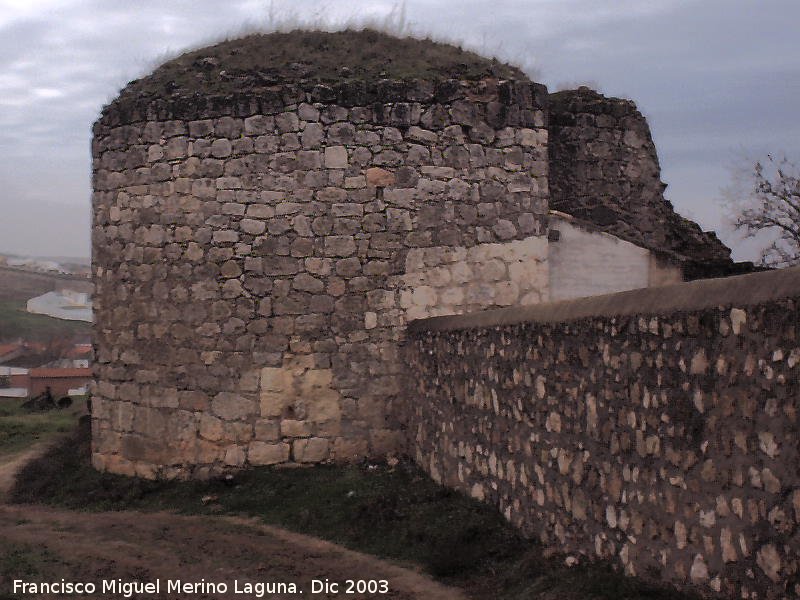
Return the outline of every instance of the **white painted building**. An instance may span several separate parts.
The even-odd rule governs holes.
[[[557,301],[598,295],[682,282],[682,270],[679,265],[663,260],[650,250],[601,231],[590,224],[560,212],[550,210],[550,238],[548,246],[549,284],[549,301]]]
[[[27,311],[30,313],[47,315],[59,319],[93,322],[92,303],[87,293],[68,290],[48,292],[27,301]]]
[[[28,387],[22,387],[18,383],[25,383],[29,370],[24,368],[0,366],[0,399],[7,398],[26,398],[28,394]]]

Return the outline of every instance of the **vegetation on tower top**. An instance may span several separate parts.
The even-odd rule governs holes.
[[[474,53],[453,45],[408,37],[400,38],[370,29],[332,32],[305,30],[249,35],[185,53],[161,65],[152,74],[129,83],[121,95],[190,95],[200,92],[222,95],[290,83],[330,83],[351,80],[380,80],[446,79],[475,80],[490,78],[528,81],[529,77],[519,68]]]

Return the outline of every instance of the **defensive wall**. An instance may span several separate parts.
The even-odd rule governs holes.
[[[731,598],[783,598],[800,596],[800,485],[798,439],[800,348],[800,267],[554,303],[419,320],[410,324],[405,358],[410,370],[414,410],[408,415],[411,455],[435,480],[497,506],[510,522],[546,545],[585,559],[612,559],[628,573]]]

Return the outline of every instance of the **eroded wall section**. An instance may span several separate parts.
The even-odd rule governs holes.
[[[664,195],[666,185],[662,183],[658,156],[647,121],[631,100],[606,97],[586,87],[551,93],[549,107],[549,139],[551,208],[593,223],[600,229],[642,247],[671,254],[695,270],[713,272],[715,268],[731,264],[730,251],[712,232],[703,232],[697,224],[679,215]]]
[[[394,280],[399,290],[399,301],[408,321],[427,317],[456,314],[491,308],[533,304],[547,301],[549,297],[548,283],[547,238],[539,235],[511,242],[482,244],[471,247],[437,247],[411,250],[406,257],[405,273]]]

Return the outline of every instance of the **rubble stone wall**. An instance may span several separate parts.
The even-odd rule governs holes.
[[[612,559],[629,573],[732,598],[783,598],[800,596],[800,495],[798,410],[800,402],[800,269],[790,269],[529,307],[423,320],[412,323],[406,357],[415,387],[414,409],[408,417],[416,460],[439,482],[497,506],[512,523],[551,547],[582,559]]]
[[[288,85],[250,96],[146,98],[123,96],[106,108],[94,131],[93,262],[95,293],[96,384],[93,397],[93,462],[100,469],[149,477],[199,477],[249,465],[355,460],[404,450],[402,423],[398,421],[401,365],[398,348],[414,305],[459,311],[508,305],[524,293],[546,294],[547,275],[538,275],[542,290],[510,290],[524,273],[509,263],[531,254],[538,269],[546,269],[547,139],[544,86],[528,82],[379,82],[339,87]],[[445,290],[429,304],[421,282],[430,277],[452,248],[451,280],[466,268],[477,269],[476,281],[498,286],[497,293]]]

